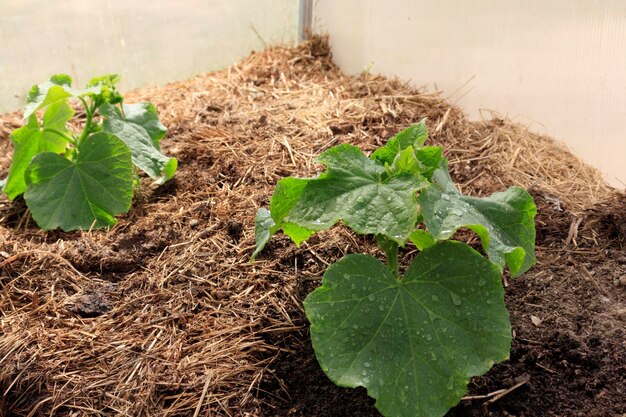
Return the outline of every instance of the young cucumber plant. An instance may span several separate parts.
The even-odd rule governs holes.
[[[114,216],[128,211],[131,205],[136,177],[136,166],[160,184],[172,178],[177,168],[177,160],[163,155],[160,150],[160,140],[166,135],[166,129],[160,122],[155,108],[151,103],[123,104],[123,98],[115,89],[120,77],[115,74],[95,78],[82,90],[71,88],[72,79],[67,75],[59,74],[51,77],[47,82],[33,86],[28,95],[24,115],[27,124],[11,133],[10,137],[14,145],[13,157],[8,176],[0,185],[9,198],[13,199],[22,194],[35,221],[42,228],[48,230],[58,228],[65,230],[99,228],[113,225],[116,221]],[[74,115],[74,110],[68,102],[72,99],[78,99],[84,107],[85,119],[82,131],[74,134],[66,125]],[[36,117],[39,109],[44,109],[41,121]]]
[[[324,274],[322,286],[309,294],[304,303],[316,356],[324,372],[337,384],[344,387],[363,386],[376,401],[376,406],[384,416],[429,417],[442,416],[463,397],[470,377],[484,374],[495,363],[508,359],[511,340],[511,328],[504,300],[501,273],[507,265],[512,276],[519,276],[535,263],[534,249],[536,208],[530,194],[516,186],[486,198],[463,196],[453,185],[441,147],[424,146],[428,133],[423,120],[392,138],[368,158],[355,146],[344,144],[325,151],[317,160],[328,168],[316,178],[304,179],[289,177],[279,181],[270,202],[270,210],[262,208],[257,212],[255,232],[257,245],[253,258],[261,251],[272,235],[280,229],[298,245],[315,233],[341,222],[359,234],[373,234],[386,255],[386,265],[370,255],[351,254],[330,266]],[[465,243],[449,240],[459,228],[472,229],[480,238],[486,258]],[[410,241],[420,250],[402,277],[398,270],[398,249]]]

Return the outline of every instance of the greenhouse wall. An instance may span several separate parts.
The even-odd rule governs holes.
[[[122,89],[186,79],[197,74],[223,68],[236,62],[254,50],[261,50],[270,44],[296,44],[298,37],[299,0],[240,0],[236,2],[221,0],[186,0],[178,2],[163,0],[142,1],[138,0],[68,0],[58,1],[36,0],[3,0],[0,5],[0,113],[14,110],[22,106],[25,94],[31,86],[46,79],[53,73],[69,73],[79,85],[103,73],[118,72],[123,75]]]
[[[624,127],[626,105],[626,2],[606,0],[586,1],[550,0],[511,0],[443,1],[409,0],[386,1],[380,0],[342,2],[319,0],[314,3],[313,27],[316,31],[329,33],[334,59],[346,72],[355,73],[365,70],[411,80],[415,86],[441,90],[451,101],[458,104],[474,119],[489,118],[496,114],[528,126],[535,132],[548,134],[562,141],[580,157],[600,169],[611,184],[623,189],[626,182],[626,133]]]

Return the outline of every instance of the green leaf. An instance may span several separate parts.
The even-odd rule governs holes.
[[[292,223],[283,223],[282,228],[285,235],[289,236],[296,245],[299,246],[311,236],[315,233],[315,231]]]
[[[417,149],[423,146],[428,137],[428,130],[425,123],[426,119],[423,119],[419,124],[413,125],[402,131],[390,139],[388,141],[385,146],[378,149],[371,155],[371,159],[378,162],[381,166],[387,164],[391,165],[399,152],[409,147]]]
[[[123,98],[121,94],[116,89],[116,85],[121,79],[120,74],[108,74],[94,78],[88,83],[84,89],[74,90],[74,95],[77,97],[82,97],[87,96],[96,102],[96,107],[98,107],[104,103],[109,103],[114,105],[122,102]]]
[[[104,86],[110,88],[114,88],[121,80],[121,75],[114,73],[112,74],[107,74],[97,77],[91,79],[87,84],[87,88],[94,87],[100,87]]]
[[[24,118],[28,119],[32,113],[39,109],[60,101],[65,101],[74,94],[71,89],[72,78],[68,75],[64,74],[58,74],[50,77],[49,81],[38,84],[32,87],[27,96],[26,105],[24,109]]]
[[[428,247],[433,246],[436,242],[430,233],[420,229],[416,229],[410,234],[409,238],[415,245],[419,250],[423,250]]]
[[[270,201],[270,211],[277,225],[281,225],[285,217],[293,209],[300,199],[305,188],[308,183],[309,179],[304,179],[292,177],[287,177],[279,180]]]
[[[78,146],[78,157],[74,163],[56,154],[48,152],[37,155],[29,165],[26,174],[27,189],[24,197],[34,219],[41,228],[49,230],[60,228],[66,231],[70,230],[106,227],[115,224],[115,215],[127,212],[131,205],[133,193],[131,153],[126,145],[114,135],[100,132],[90,136]]]
[[[421,206],[425,225],[436,240],[444,240],[450,238],[458,228],[464,227],[474,231],[481,239],[483,248],[491,260],[502,268],[507,264],[512,276],[518,276],[528,270],[537,261],[534,254],[535,234],[534,219],[536,212],[536,207],[531,196],[523,188],[511,187],[507,191],[496,193],[486,198],[464,196],[457,191],[448,173],[447,163],[444,162],[433,176],[433,184],[420,193],[418,201]]]
[[[156,134],[154,118],[150,113],[155,107],[144,106],[142,111],[137,104],[130,109],[133,119],[129,119],[121,112],[119,107],[104,102],[98,111],[105,117],[103,130],[117,136],[128,146],[132,153],[133,163],[145,172],[160,185],[172,178],[177,168],[177,160],[166,156],[159,151],[157,136],[152,136],[148,129],[155,135]]]
[[[363,255],[349,255],[328,268],[323,279],[323,285],[308,296],[303,305],[309,320],[314,350],[322,369],[336,384],[346,387],[364,386],[383,415],[398,417],[441,417],[460,400],[471,377],[485,373],[494,363],[508,358],[511,333],[498,267],[461,242],[440,242],[418,254],[402,281],[395,279],[389,270],[377,259]]]
[[[13,199],[26,191],[26,185],[24,174],[33,157],[40,153],[45,152],[61,153],[66,150],[67,140],[57,133],[71,135],[65,125],[75,112],[65,101],[56,101],[47,107],[43,120],[43,125],[40,127],[37,117],[32,113],[27,124],[12,132],[10,137],[14,145],[13,157],[4,189],[9,198]]]
[[[416,151],[416,159],[418,160],[420,168],[420,173],[425,177],[430,180],[431,180],[434,173],[441,165],[444,160],[442,153],[442,148],[438,146],[428,146],[420,148]]]
[[[404,173],[418,176],[422,174],[421,173],[420,164],[416,157],[415,152],[412,146],[409,146],[398,153],[393,162],[390,168],[393,174],[402,174]]]
[[[344,144],[330,149],[322,154],[318,160],[328,166],[328,170],[316,178],[310,179],[286,179],[281,181],[271,202],[270,210],[277,225],[281,226],[288,223],[313,231],[326,230],[341,220],[356,232],[362,234],[382,234],[403,245],[414,227],[417,217],[416,192],[428,185],[426,180],[415,175],[403,174],[389,177],[384,168],[369,159],[355,146]]]
[[[141,102],[134,104],[123,104],[123,112],[127,122],[141,126],[145,129],[152,140],[155,147],[159,149],[160,140],[166,135],[167,131],[166,127],[160,122],[157,111],[154,105],[149,102]]]
[[[265,246],[273,233],[272,230],[275,226],[275,223],[271,216],[270,211],[264,208],[260,208],[257,212],[255,222],[255,234],[256,248],[252,255],[251,254],[251,259],[254,260],[258,254]]]

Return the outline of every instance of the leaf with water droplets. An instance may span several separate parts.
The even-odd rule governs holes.
[[[258,229],[259,236],[264,236],[258,242],[267,242],[266,236],[273,233],[280,228],[298,244],[305,240],[314,232],[329,229],[340,220],[359,234],[381,234],[400,244],[404,244],[415,227],[418,215],[416,196],[417,192],[430,184],[421,175],[404,172],[390,175],[384,168],[365,156],[360,149],[351,145],[345,144],[330,148],[317,159],[328,167],[327,171],[314,178],[305,179],[289,177],[279,181],[270,202],[270,211],[274,226],[268,221],[265,227]],[[255,254],[260,250],[258,244]]]
[[[484,373],[496,362],[507,359],[510,346],[511,332],[498,267],[463,243],[445,240],[427,248],[417,256],[403,278],[399,280],[377,259],[364,255],[349,255],[327,269],[323,279],[323,285],[308,296],[304,304],[311,327],[313,346],[322,369],[338,385],[348,387],[365,386],[383,415],[404,417],[426,416],[431,417],[442,416],[464,396],[469,378]]]
[[[535,236],[534,218],[536,213],[536,206],[528,192],[518,187],[512,187],[504,192],[495,193],[485,199],[461,195],[455,187],[448,172],[447,162],[443,160],[440,168],[433,174],[433,184],[421,192],[418,198],[425,224],[435,240],[449,239],[459,228],[463,227],[473,230],[481,239],[482,245],[489,258],[501,268],[508,264],[512,276],[519,276],[530,268],[537,261],[534,254]]]

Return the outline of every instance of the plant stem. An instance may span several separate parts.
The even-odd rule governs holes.
[[[52,133],[62,137],[75,146],[77,146],[77,141],[72,137],[64,133],[54,129],[48,128],[44,128],[43,131],[44,132],[48,133]]]
[[[79,97],[79,98],[83,105],[85,109],[86,115],[86,121],[85,126],[81,135],[79,139],[79,143],[82,143],[88,136],[91,131],[91,124],[93,116],[95,112],[95,102],[90,107],[86,101],[83,97]]]
[[[398,246],[397,242],[393,241],[382,235],[378,234],[376,237],[377,242],[386,254],[387,266],[394,276],[394,277],[399,278],[398,265]]]
[[[385,249],[387,261],[387,266],[391,271],[396,278],[400,277],[399,276],[398,268],[398,244],[393,241],[389,241]]]
[[[132,166],[133,168],[133,179],[135,191],[137,195],[138,200],[141,201],[142,199],[141,186],[139,174],[139,170],[137,166],[133,164]]]

